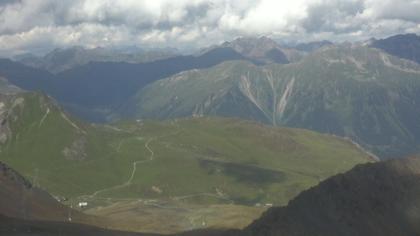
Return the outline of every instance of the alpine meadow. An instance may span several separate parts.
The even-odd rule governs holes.
[[[0,3],[0,236],[157,236],[162,235],[203,236],[346,236],[419,235],[420,137],[420,4],[417,0],[391,1],[367,0],[299,0],[292,2],[269,0],[238,1],[234,0],[155,1],[101,0],[7,0]]]

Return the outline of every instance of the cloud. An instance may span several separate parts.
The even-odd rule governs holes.
[[[350,0],[346,1],[334,0],[327,0],[313,4],[308,7],[307,13],[307,17],[302,20],[302,25],[307,32],[335,32],[340,33],[353,31],[359,28],[363,20],[360,19],[365,9],[364,2],[361,0]]]
[[[30,51],[41,52],[56,47],[63,47],[75,45],[82,45],[86,47],[128,45],[159,47],[201,47],[231,39],[243,35],[267,35],[278,39],[290,41],[305,41],[314,39],[345,40],[355,40],[386,36],[390,34],[420,31],[420,0],[296,0],[292,1],[272,0],[139,0],[1,0],[0,5],[0,54],[7,55]]]

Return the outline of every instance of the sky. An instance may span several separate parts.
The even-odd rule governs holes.
[[[164,48],[168,47],[184,49],[199,48],[231,40],[241,36],[268,36],[281,42],[304,42],[320,40],[341,41],[352,41],[365,40],[373,37],[380,38],[401,33],[420,33],[420,0],[246,0],[0,0],[0,56],[10,56],[29,52],[36,53],[43,53],[54,48],[61,48],[79,45],[89,48],[100,47],[119,47],[130,46]]]

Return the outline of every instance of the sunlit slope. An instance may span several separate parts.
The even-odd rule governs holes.
[[[275,128],[251,122],[234,119],[212,118],[200,118],[160,122],[146,121],[126,122],[111,126],[88,125],[71,119],[47,97],[36,94],[25,94],[3,98],[2,114],[2,128],[7,134],[1,147],[0,160],[10,165],[34,183],[57,196],[71,200],[67,203],[81,201],[100,201],[104,199],[156,199],[208,204],[213,203],[236,203],[253,205],[259,203],[284,204],[301,191],[336,173],[346,171],[356,164],[370,161],[369,156],[347,141],[330,136],[298,129]]]
[[[420,127],[417,122],[420,118],[420,65],[388,55],[379,50],[353,45],[341,45],[323,48],[309,55],[298,63],[286,65],[272,65],[260,67],[244,62],[227,62],[209,69],[185,72],[164,80],[157,81],[140,90],[134,100],[126,107],[127,111],[133,111],[135,117],[165,119],[169,118],[213,115],[251,119],[279,126],[297,127],[349,137],[382,158],[398,157],[417,152],[420,148]]]

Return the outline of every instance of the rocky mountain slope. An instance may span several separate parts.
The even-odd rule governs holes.
[[[289,203],[287,207],[270,209],[262,217],[247,228],[247,235],[257,236],[262,235],[266,236],[275,235],[293,235],[297,236],[310,235],[316,236],[345,235],[403,235],[412,236],[420,234],[420,228],[418,224],[420,217],[420,202],[418,197],[420,193],[420,158],[405,159],[359,166],[345,174],[335,176],[323,182],[319,185],[301,194]]]
[[[60,203],[48,193],[37,187],[8,166],[0,161],[0,235],[37,235],[41,236],[50,235],[141,235],[134,233],[128,233],[108,230],[86,225],[87,224],[95,224],[99,222],[94,217],[83,214]]]
[[[0,214],[5,216],[29,220],[40,220],[63,221],[67,221],[71,218],[76,221],[79,221],[86,217],[82,214],[76,211],[70,209],[61,204],[49,194],[38,188],[24,178],[19,174],[6,165],[0,162]]]
[[[306,54],[296,49],[283,47],[273,40],[267,37],[241,37],[231,41],[225,42],[220,45],[213,46],[208,49],[204,50],[204,52],[217,48],[229,48],[235,51],[244,57],[244,58],[253,63],[259,65],[274,63],[281,64],[287,64],[291,62],[295,62],[301,59]]]
[[[404,35],[398,35],[392,36],[388,38],[378,40],[374,40],[370,42],[370,46],[376,48],[381,49],[390,54],[398,57],[414,61],[415,62],[420,63],[420,37],[415,34],[406,34]]]
[[[253,61],[258,64],[264,64],[272,62],[273,63],[285,64],[290,63],[286,55],[282,50],[280,46],[274,41],[269,38],[265,37],[260,38],[239,38],[231,42],[225,42],[220,46],[223,47],[231,48],[239,53],[245,57]]]
[[[416,121],[420,119],[420,66],[413,62],[397,58],[378,50],[356,45],[346,44],[321,49],[309,55],[298,63],[286,65],[270,65],[261,67],[245,62],[230,62],[205,70],[195,70],[181,73],[164,80],[158,81],[143,88],[122,111],[140,118],[157,118],[161,119],[178,117],[211,115],[246,118],[279,126],[300,127],[351,138],[382,158],[399,157],[418,151],[420,142],[420,128]]]
[[[324,47],[335,45],[331,42],[326,40],[322,41],[316,41],[312,42],[304,43],[297,44],[297,45],[292,48],[294,48],[301,51],[308,52],[312,52]]]

